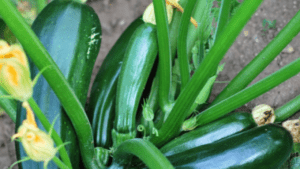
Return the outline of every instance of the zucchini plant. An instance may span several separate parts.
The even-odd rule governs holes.
[[[226,65],[220,63],[226,53],[250,18],[261,4],[263,0],[246,0],[241,3],[235,0],[216,0],[219,7],[213,7],[214,0],[155,0],[148,6],[143,15],[132,22],[115,44],[105,59],[92,85],[91,96],[87,104],[88,89],[93,67],[100,48],[101,38],[101,28],[99,19],[93,9],[87,6],[84,1],[56,0],[49,3],[45,0],[38,0],[36,6],[39,12],[31,27],[10,1],[0,1],[0,17],[18,40],[19,44],[10,44],[0,39],[0,105],[16,124],[16,134],[11,137],[16,143],[19,168],[25,169],[40,168],[61,168],[65,169],[80,168],[94,169],[111,168],[149,168],[153,169],[178,168],[278,168],[283,167],[292,168],[300,164],[297,155],[300,151],[299,146],[300,120],[284,121],[300,109],[299,96],[275,110],[266,105],[261,105],[253,109],[252,115],[246,112],[234,112],[237,108],[277,86],[300,72],[300,58],[296,60],[253,85],[248,86],[300,31],[300,12],[298,12],[280,32],[227,86],[211,103],[207,102],[218,74]]]

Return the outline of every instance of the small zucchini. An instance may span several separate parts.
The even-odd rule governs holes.
[[[91,92],[90,101],[87,107],[87,113],[90,121],[92,125],[95,142],[95,147],[101,147],[105,149],[109,149],[112,145],[112,140],[111,133],[113,126],[113,121],[115,113],[115,104],[117,83],[123,61],[124,55],[129,41],[131,37],[134,32],[143,22],[140,17],[139,17],[128,27],[117,41],[108,54],[105,59],[99,71],[93,84]]]
[[[225,169],[229,168],[234,169],[252,169],[256,168],[267,169],[274,169],[278,168],[288,159],[293,147],[293,139],[289,132],[282,127],[274,124],[269,124],[263,126],[254,128],[231,136],[209,144],[200,146],[168,157],[168,158],[175,168],[182,169],[180,168],[199,169]]]
[[[84,4],[71,1],[53,1],[45,7],[33,23],[32,28],[62,72],[78,97],[82,105],[84,105],[86,101],[88,89],[93,67],[100,48],[101,36],[101,27],[99,19],[97,15],[92,8]],[[57,117],[58,117],[54,125],[54,128],[61,137],[64,142],[72,142],[65,146],[71,160],[73,168],[81,168],[80,155],[76,134],[70,121],[63,109],[58,99],[45,79],[41,77],[34,88],[33,97],[50,122],[52,122]],[[43,168],[43,163],[37,163],[30,160],[19,164],[19,168],[28,169],[34,169]],[[16,130],[21,123],[25,118],[25,113],[24,109],[19,109],[17,115]],[[17,155],[18,159],[21,159],[26,156],[21,144],[16,143]],[[38,72],[38,70],[33,63],[30,63],[31,74],[33,78]],[[53,162],[48,163],[48,169],[58,169],[57,165]],[[43,129],[43,127],[37,118],[38,127]]]
[[[199,146],[215,142],[216,141],[237,133],[243,131],[247,130],[256,126],[256,124],[253,119],[250,113],[243,113],[239,112],[237,113],[233,113],[219,120],[213,122],[182,135],[168,143],[160,149],[165,156],[169,156],[183,152]]]
[[[136,127],[135,122],[137,109],[143,92],[150,73],[157,55],[158,51],[156,28],[155,26],[149,23],[144,23],[138,27],[132,36],[128,44],[125,54],[119,78],[117,87],[116,106],[116,114],[115,118],[114,127],[112,134],[114,147],[118,146],[122,142],[128,139],[135,138],[136,134]]]

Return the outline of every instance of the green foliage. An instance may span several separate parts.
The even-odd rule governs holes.
[[[164,0],[153,0],[157,26],[142,23],[140,27],[129,28],[121,37],[110,53],[108,58],[103,65],[93,87],[91,101],[87,111],[93,127],[93,131],[83,108],[86,98],[87,87],[90,80],[90,71],[80,74],[82,70],[80,66],[84,65],[91,71],[92,66],[85,63],[85,59],[94,61],[90,53],[97,57],[98,51],[93,46],[86,51],[81,51],[91,44],[99,34],[87,34],[94,29],[93,25],[98,19],[88,15],[78,18],[74,17],[85,12],[72,12],[72,22],[65,21],[56,26],[52,22],[58,16],[67,14],[60,11],[48,21],[50,15],[38,15],[45,17],[40,22],[50,23],[46,30],[41,32],[48,38],[41,39],[48,50],[46,50],[34,33],[23,18],[30,18],[30,14],[19,14],[12,4],[8,1],[0,1],[0,13],[6,23],[0,21],[1,36],[9,41],[11,34],[4,32],[9,27],[25,49],[34,65],[41,70],[49,65],[54,68],[42,73],[52,90],[57,94],[56,102],[58,106],[44,102],[49,94],[41,88],[35,94],[41,104],[42,109],[53,106],[51,110],[64,108],[76,131],[80,147],[81,157],[87,169],[123,167],[135,164],[133,155],[139,157],[149,168],[173,168],[171,162],[175,165],[201,163],[201,151],[207,149],[205,157],[211,156],[210,160],[227,150],[233,153],[232,157],[240,158],[244,157],[244,148],[248,150],[254,147],[260,152],[275,151],[279,153],[258,154],[254,162],[242,164],[253,168],[258,162],[269,162],[260,165],[269,164],[275,168],[283,164],[290,152],[292,145],[290,135],[284,129],[266,128],[275,131],[271,139],[263,129],[257,127],[253,130],[258,132],[242,132],[236,135],[227,134],[231,138],[223,142],[213,142],[208,146],[196,146],[189,150],[185,150],[178,156],[171,156],[170,161],[157,149],[173,140],[178,141],[183,127],[191,130],[198,126],[201,133],[214,134],[209,123],[215,121],[222,126],[220,130],[224,129],[224,123],[218,119],[258,96],[266,92],[299,72],[299,59],[257,83],[245,89],[245,83],[258,75],[260,70],[254,72],[250,71],[250,76],[243,76],[244,83],[234,85],[235,89],[240,89],[212,104],[206,103],[209,97],[217,76],[224,66],[220,62],[243,28],[263,0],[246,0],[242,4],[235,0],[217,0],[218,7],[213,7],[213,0],[180,0],[182,5],[186,11],[183,15],[177,11],[170,26],[168,27]],[[298,14],[293,18],[277,41],[267,46],[266,53],[271,53],[268,61],[288,43],[300,30]],[[70,37],[62,38],[71,33],[46,33],[50,30],[61,26],[65,28],[77,22],[83,22],[79,26],[85,27]],[[290,113],[284,108],[279,109],[283,117],[289,116],[300,107],[288,102]],[[276,20],[270,21],[265,19],[262,24],[265,31],[276,28]],[[51,113],[46,111],[47,117],[42,113],[36,104],[33,108],[44,123]],[[249,133],[253,134],[254,139],[259,132],[265,139],[251,147],[253,142]],[[31,0],[38,12],[44,7],[46,1],[42,0],[35,1]],[[85,6],[77,2],[55,1],[58,5],[58,9],[66,3],[81,6]],[[68,59],[73,59],[68,54],[74,52],[83,57],[67,63]],[[58,39],[69,40],[76,37],[78,33],[83,40],[74,39],[69,43],[58,43]],[[262,66],[258,62],[248,66],[253,69],[263,69],[268,63]],[[279,138],[280,145],[289,147],[285,149],[279,148],[271,142]],[[191,14],[199,24],[197,28],[189,23]],[[61,54],[59,63],[53,61],[51,57]],[[66,75],[65,66],[71,64],[71,72]],[[297,166],[299,159],[294,158],[291,166]],[[66,54],[60,53],[62,48],[71,50]],[[158,68],[154,67],[158,50]],[[299,146],[295,143],[294,151],[299,153]],[[51,38],[55,40],[47,43],[43,41]],[[73,86],[77,82],[85,87]],[[240,151],[234,152],[238,143]],[[190,132],[189,137],[199,136]],[[65,126],[65,120],[61,120],[61,126]],[[63,161],[68,157],[61,153]],[[174,57],[178,48],[178,58]],[[215,158],[210,164],[218,162]],[[290,166],[289,161],[283,166]],[[269,157],[278,159],[270,161]],[[190,116],[194,112],[198,112],[194,116]],[[146,139],[138,139],[134,137],[142,137]],[[239,123],[244,119],[238,118]],[[209,128],[201,125],[208,124]],[[233,131],[226,128],[226,132]],[[74,47],[69,44],[76,43]],[[235,121],[230,119],[227,123]],[[136,130],[143,132],[137,134]],[[236,127],[236,132],[241,131]],[[15,0],[16,5],[20,1]],[[74,29],[62,29],[70,31]],[[286,39],[280,39],[282,35]],[[52,44],[54,48],[49,49]],[[298,99],[293,102],[298,103]]]
[[[241,3],[236,0],[231,0],[230,11],[229,19],[230,19],[234,16],[236,12],[239,8],[241,5]],[[217,20],[219,19],[219,15],[221,3],[222,0],[216,0],[218,5],[218,7],[212,8],[212,13],[216,21]]]
[[[262,23],[263,31],[265,32],[270,29],[275,29],[276,28],[276,24],[277,20],[273,20],[273,21],[265,19],[264,19]]]

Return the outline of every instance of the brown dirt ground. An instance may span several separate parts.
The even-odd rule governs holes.
[[[266,46],[300,9],[300,0],[265,0],[238,37],[236,41],[227,54],[223,61],[226,65],[223,72],[219,75],[218,80],[221,81],[229,81],[261,51]],[[152,1],[150,0],[102,0],[87,3],[94,8],[101,20],[103,36],[100,53],[95,66],[92,81],[93,81],[96,74],[99,69],[102,62],[108,52],[120,35],[133,20],[142,14],[147,5]],[[275,108],[279,107],[300,94],[300,74],[283,83],[274,89],[246,104],[246,107],[250,109],[259,104],[268,104]],[[14,133],[14,125],[7,115],[2,115],[0,118],[0,169],[5,169],[16,161],[14,150],[14,144],[10,140],[11,135]],[[300,56],[300,50],[299,46],[300,42],[300,34],[289,44],[295,50],[292,52],[285,51],[280,53],[276,58],[254,81],[254,83],[286,65]],[[264,19],[271,20],[277,19],[276,28],[263,33],[262,23]],[[226,84],[216,83],[213,89],[211,100],[226,86]],[[292,117],[294,118],[299,117],[299,113]],[[243,34],[248,30],[248,35]]]

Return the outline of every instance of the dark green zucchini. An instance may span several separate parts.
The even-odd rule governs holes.
[[[87,5],[71,1],[64,2],[60,1],[53,1],[45,7],[33,23],[32,28],[62,72],[78,97],[82,105],[85,105],[89,85],[93,67],[100,48],[101,38],[101,28],[99,19],[93,9]],[[64,142],[72,142],[65,146],[73,166],[73,168],[80,168],[80,156],[79,147],[75,132],[71,123],[54,92],[53,92],[45,79],[41,77],[34,88],[33,98],[34,98],[50,122],[53,122],[54,118],[58,117],[55,123],[54,128],[61,137]],[[43,163],[38,163],[31,161],[20,163],[19,168],[28,169],[34,169],[43,168]],[[26,116],[23,108],[22,111],[18,110],[16,130]],[[23,149],[21,144],[16,143],[18,159],[24,158],[26,154]],[[38,73],[38,69],[31,62],[30,65],[32,78]],[[58,168],[55,163],[50,162],[47,169],[56,169]],[[43,127],[36,117],[39,128],[43,129]]]
[[[113,120],[115,112],[115,101],[117,82],[123,61],[124,55],[130,38],[138,26],[140,26],[143,22],[141,18],[137,18],[123,33],[112,48],[106,57],[97,75],[92,87],[90,99],[90,102],[87,107],[87,113],[89,117],[93,129],[95,142],[95,146],[99,147],[108,148],[112,146],[111,131],[113,127]]]
[[[213,122],[182,135],[179,137],[173,140],[164,146],[160,150],[165,156],[169,156],[180,153],[199,146],[215,142],[216,141],[237,133],[243,131],[247,130],[256,126],[256,124],[253,119],[251,113],[242,113],[233,113],[219,120]]]
[[[137,109],[144,89],[158,52],[157,36],[156,32],[156,28],[153,24],[145,23],[138,27],[132,36],[128,44],[124,58],[117,86],[116,107],[116,114],[115,118],[114,127],[112,134],[114,147],[118,146],[122,142],[129,139],[135,138],[136,134],[136,127],[135,122]]]
[[[251,129],[220,140],[210,144],[200,146],[169,157],[168,158],[175,168],[182,169],[180,168],[191,169],[246,169],[274,169],[278,168],[288,159],[293,147],[293,139],[289,132],[282,127],[274,124],[270,124]]]

